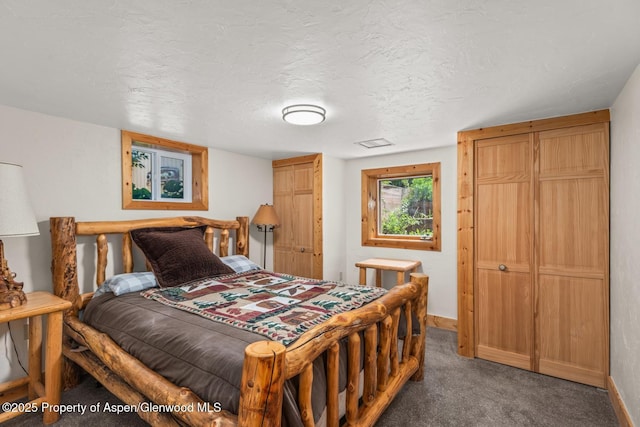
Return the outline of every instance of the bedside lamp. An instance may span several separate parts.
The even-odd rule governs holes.
[[[275,227],[279,226],[279,219],[273,206],[268,204],[265,204],[260,206],[258,210],[254,216],[252,223],[256,225],[259,231],[264,231],[263,260],[263,268],[267,269],[266,268],[266,241],[267,231],[272,232]]]
[[[4,248],[1,238],[5,237],[28,236],[38,235],[39,233],[35,216],[28,199],[21,166],[13,164],[0,162],[0,310],[16,307],[26,302],[26,297],[22,289],[23,283],[14,281],[16,274],[11,271],[4,256]]]

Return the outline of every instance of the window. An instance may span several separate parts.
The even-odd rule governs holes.
[[[186,154],[144,147],[139,145],[134,142],[131,149],[132,163],[132,200],[145,200],[183,202],[191,202],[191,187],[183,184],[191,181],[191,156]]]
[[[123,209],[171,209],[208,210],[207,180],[207,148],[130,132],[122,130],[123,182]]]
[[[422,164],[363,170],[362,174],[362,245],[410,249],[433,250],[440,251],[440,163]]]

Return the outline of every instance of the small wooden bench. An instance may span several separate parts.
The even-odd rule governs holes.
[[[381,288],[382,284],[381,275],[382,277],[382,271],[397,271],[397,285],[406,283],[405,276],[405,272],[417,272],[417,268],[421,265],[421,261],[411,260],[404,260],[380,258],[371,258],[366,260],[356,263],[356,267],[360,267],[359,281],[360,285],[366,285],[366,269],[369,268],[375,269],[376,273],[376,286]]]

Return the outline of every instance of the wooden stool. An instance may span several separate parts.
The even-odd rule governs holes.
[[[405,283],[405,274],[407,271],[416,272],[418,267],[421,265],[421,261],[409,260],[403,260],[379,258],[372,258],[356,263],[355,265],[360,268],[359,281],[360,285],[366,285],[366,268],[372,268],[376,270],[376,286],[381,288],[382,284],[381,281],[382,271],[397,271],[397,285]]]

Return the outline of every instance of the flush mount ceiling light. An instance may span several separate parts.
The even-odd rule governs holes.
[[[321,123],[325,120],[326,110],[319,106],[308,104],[297,104],[295,105],[291,105],[286,107],[282,110],[283,120],[289,123],[297,125],[312,125]]]

